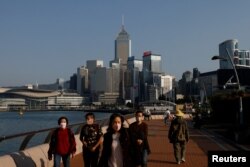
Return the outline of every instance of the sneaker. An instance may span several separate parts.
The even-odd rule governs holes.
[[[180,161],[183,163],[185,163],[185,159],[184,158]]]
[[[177,163],[178,165],[181,164],[181,161],[178,161]]]

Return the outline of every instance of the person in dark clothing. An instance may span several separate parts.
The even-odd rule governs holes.
[[[196,114],[193,120],[194,124],[194,128],[199,129],[201,128],[203,123],[201,114],[200,113],[196,113]]]
[[[107,131],[104,135],[103,148],[100,160],[99,159],[98,167],[132,167],[131,163],[130,150],[130,140],[128,130],[123,126],[124,120],[123,116],[119,114],[116,113],[111,115],[108,126]]]
[[[83,153],[84,167],[97,167],[99,156],[100,146],[102,143],[102,138],[103,134],[99,125],[94,123],[95,121],[95,115],[92,113],[87,113],[85,116],[85,118],[87,122],[82,128],[80,134],[80,139],[83,145]]]
[[[60,125],[60,128],[57,128],[52,134],[49,146],[48,155],[48,159],[51,160],[52,160],[52,154],[54,157],[54,167],[60,167],[61,159],[62,159],[64,167],[70,167],[70,153],[72,156],[73,157],[76,151],[76,143],[74,135],[72,131],[67,127],[68,123],[68,119],[65,117],[60,117],[58,120],[58,125]]]
[[[170,143],[173,143],[174,153],[174,154],[177,164],[184,163],[185,161],[186,144],[189,140],[189,134],[187,124],[183,117],[185,115],[179,110],[177,110],[176,114],[176,118],[172,121],[169,130],[168,137],[170,141]]]
[[[143,111],[139,111],[141,110],[137,111],[135,115],[136,121],[129,126],[130,138],[131,138],[132,152],[133,161],[136,166],[137,167],[147,167],[147,159],[149,153],[150,155],[150,149],[147,137],[148,135],[148,125],[144,122],[143,121],[144,117],[143,115]]]

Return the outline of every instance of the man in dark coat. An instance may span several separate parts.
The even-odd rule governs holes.
[[[136,119],[136,122],[132,123],[129,127],[130,134],[132,147],[133,159],[136,166],[137,167],[146,167],[147,165],[147,159],[149,152],[150,154],[150,149],[147,137],[148,135],[148,125],[144,122],[143,121],[143,111],[137,111],[135,115]]]

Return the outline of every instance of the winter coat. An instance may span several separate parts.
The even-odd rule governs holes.
[[[120,135],[119,140],[122,148],[123,160],[123,167],[131,167],[131,163],[130,148],[130,140],[127,128],[123,128],[123,126],[120,131]],[[112,144],[112,137],[113,133],[109,131],[108,132],[104,134],[103,148],[100,160],[99,161],[98,167],[108,167],[108,162],[110,158],[112,153],[111,154]]]
[[[176,117],[171,123],[169,130],[168,137],[170,141],[170,143],[183,142],[188,142],[189,138],[189,134],[187,124],[185,120],[184,121],[183,117]]]
[[[61,140],[58,137],[58,133],[60,129],[61,128],[57,128],[52,134],[51,139],[49,145],[48,156],[50,160],[52,156],[52,154],[56,154],[57,153],[56,150],[58,140]],[[69,138],[69,143],[70,147],[68,151],[68,154],[71,154],[76,152],[76,143],[74,135],[72,131],[70,130],[72,129],[67,128],[68,134],[67,136],[64,136]]]

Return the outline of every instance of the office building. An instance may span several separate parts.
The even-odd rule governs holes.
[[[86,67],[82,66],[83,67],[79,67],[77,70],[77,94],[78,92],[81,96],[82,95],[89,92],[89,88],[88,84],[89,86],[88,73],[88,69]]]
[[[136,57],[132,56],[128,58],[127,65],[127,69],[131,70],[132,69],[138,69],[138,71],[142,71],[143,63],[143,61],[135,58]]]
[[[160,74],[160,75],[156,75],[154,76],[154,80],[155,86],[156,84],[159,89],[160,93],[160,95],[164,95],[167,99],[171,100],[174,99],[174,87],[175,77],[171,76],[172,75]]]
[[[73,74],[70,78],[70,84],[69,88],[72,90],[77,90],[77,74]]]
[[[129,56],[131,56],[131,41],[129,35],[126,31],[124,27],[124,25],[122,25],[121,31],[119,33],[115,41],[115,62],[119,62],[119,60],[121,64],[121,68],[126,69],[127,67],[127,61]]]
[[[91,92],[93,97],[92,98],[93,101],[97,101],[104,102],[106,98],[107,99],[113,99],[111,100],[112,102],[112,103],[118,99],[117,94],[119,95],[120,83],[120,69],[118,68],[111,68],[101,67],[97,67],[93,73],[91,79]],[[116,98],[114,99],[111,98]],[[99,100],[102,99],[101,101]]]
[[[230,56],[232,61],[234,64],[236,68],[250,68],[250,55],[249,50],[240,50],[239,47],[239,43],[237,39],[230,39],[232,40],[227,40],[219,44],[219,55],[228,61],[222,60],[220,60],[220,69],[233,69],[232,65],[229,59],[229,55]]]
[[[104,65],[103,60],[87,60],[87,68],[91,74],[97,67],[103,67],[103,63]]]
[[[161,55],[154,54],[153,55],[151,51],[146,51],[148,52],[144,52],[143,57],[143,76],[144,82],[151,84],[153,79],[152,76],[155,73],[161,73]]]
[[[146,51],[148,52],[144,52],[143,57],[143,71],[155,72],[156,73],[161,73],[161,55],[155,54],[154,54],[150,51]]]

